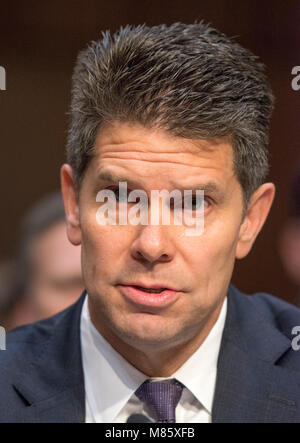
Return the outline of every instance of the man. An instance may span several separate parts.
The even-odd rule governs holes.
[[[0,290],[1,305],[0,314],[0,324],[8,330],[18,326],[40,320],[54,315],[77,301],[83,289],[81,272],[80,247],[76,247],[69,242],[66,233],[64,206],[60,192],[55,192],[44,197],[30,209],[21,225],[15,256],[10,265],[7,279],[3,278],[4,282]]]
[[[293,348],[292,329],[300,323],[299,310],[269,295],[261,293],[248,297],[230,285],[235,259],[244,258],[248,254],[268,215],[275,193],[274,184],[264,182],[268,168],[267,153],[269,120],[273,104],[273,97],[257,58],[223,35],[203,23],[188,25],[178,23],[171,26],[123,28],[115,35],[105,34],[101,41],[93,43],[79,55],[73,78],[72,118],[67,146],[68,162],[61,169],[62,191],[65,205],[68,236],[71,242],[82,247],[82,270],[86,291],[76,305],[51,319],[13,332],[7,342],[7,351],[1,353],[1,387],[0,416],[2,421],[41,422],[125,422],[137,413],[147,420],[165,422],[299,422],[300,369],[299,354]],[[162,223],[163,198],[155,210],[152,192],[182,190],[185,216],[204,216],[204,231],[195,235],[186,233],[189,217],[181,224],[175,222],[178,207],[169,200],[171,223]],[[132,213],[146,194],[149,205],[139,206],[139,212],[159,214],[159,223],[136,223]],[[197,203],[197,191],[205,191],[202,203]],[[126,184],[128,195],[124,196],[119,184]]]

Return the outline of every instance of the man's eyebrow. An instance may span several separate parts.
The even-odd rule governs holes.
[[[97,176],[97,181],[100,181],[114,183],[122,182],[126,181],[125,182],[131,181],[126,177],[123,177],[118,175],[107,169],[104,169],[100,171]]]
[[[206,182],[199,182],[198,184],[188,185],[184,187],[182,185],[174,184],[174,189],[177,189],[182,191],[186,190],[190,190],[194,192],[197,190],[203,190],[205,195],[207,193],[212,195],[221,200],[225,199],[225,192],[221,187],[220,185],[213,181],[210,181]]]
[[[176,183],[172,182],[172,189],[177,189],[182,192],[185,190],[191,190],[193,193],[197,190],[203,190],[205,194],[207,193],[214,196],[220,200],[225,200],[225,192],[216,182],[212,181],[211,181],[190,185],[183,186]],[[118,175],[107,169],[102,169],[97,176],[97,181],[107,182],[117,184],[120,182],[126,182],[131,184],[135,181],[126,177]]]

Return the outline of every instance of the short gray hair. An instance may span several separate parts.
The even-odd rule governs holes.
[[[176,23],[169,26],[163,25],[148,27],[144,25],[122,27],[113,35],[108,31],[102,34],[102,40],[92,42],[86,49],[79,53],[73,76],[71,110],[71,117],[67,145],[67,158],[74,171],[76,184],[79,188],[85,171],[93,155],[95,139],[100,128],[104,123],[123,122],[139,123],[147,127],[160,127],[175,135],[190,138],[228,137],[232,144],[234,156],[234,170],[243,190],[244,204],[248,202],[252,194],[264,181],[268,172],[268,142],[269,123],[274,101],[272,92],[266,78],[264,66],[255,55],[218,31],[202,22],[193,24]]]

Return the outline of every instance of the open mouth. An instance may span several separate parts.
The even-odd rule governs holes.
[[[169,306],[175,302],[180,296],[180,292],[176,290],[165,287],[145,287],[137,285],[130,284],[128,285],[120,285],[121,292],[126,299],[135,304],[143,307],[162,308]]]
[[[136,288],[144,292],[151,293],[156,293],[158,294],[167,289],[168,288],[146,288],[139,286],[133,286]]]

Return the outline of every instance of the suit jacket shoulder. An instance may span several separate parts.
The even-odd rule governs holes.
[[[293,350],[292,343],[292,331],[294,327],[300,325],[300,310],[293,306],[268,294],[260,293],[247,296],[231,285],[228,294],[228,309],[218,362],[217,380],[213,410],[213,422],[264,422],[268,423],[279,422],[300,422],[300,351]]]
[[[0,381],[0,422],[83,422],[85,417],[84,387],[80,340],[80,313],[85,295],[84,293],[77,303],[71,307],[51,318],[15,329],[7,335],[6,350],[0,352],[0,370],[1,374]]]

